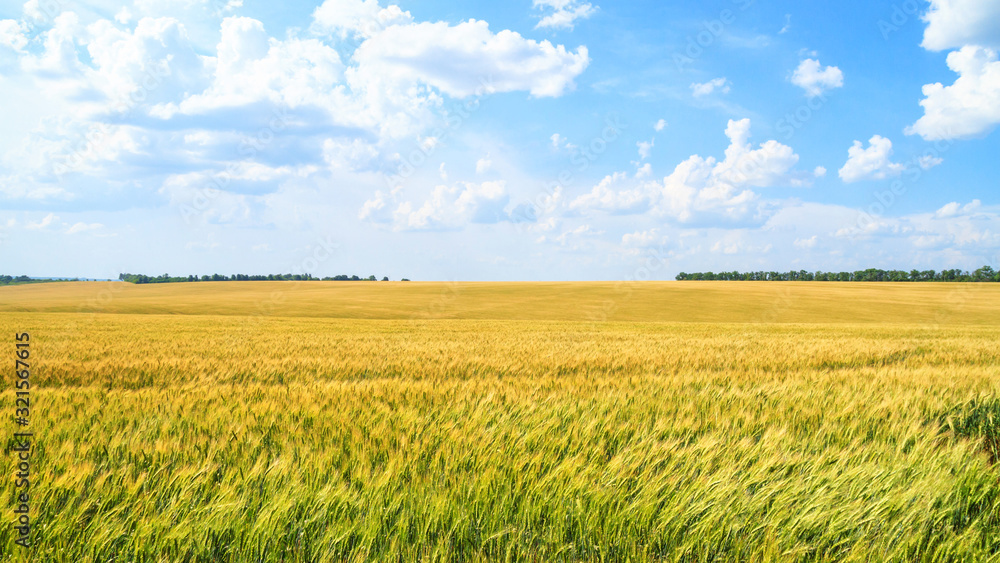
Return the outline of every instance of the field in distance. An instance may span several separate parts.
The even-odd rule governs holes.
[[[497,561],[899,561],[997,561],[1000,557],[1000,353],[999,294],[992,284],[868,284],[800,283],[498,284],[233,282],[134,286],[99,282],[0,288],[0,330],[13,365],[15,332],[32,332],[32,544],[27,555],[16,544],[9,500],[0,534],[0,559],[63,562],[148,561],[228,562]],[[16,456],[0,457],[0,495],[13,499]]]
[[[414,282],[315,282],[210,282],[134,285],[122,282],[72,282],[4,287],[0,293],[0,312],[82,312],[136,314],[233,315],[375,319],[450,319],[570,321],[776,323],[874,323],[932,327],[945,324],[995,325],[1000,317],[1000,284],[949,283],[727,282],[676,282],[476,283]]]

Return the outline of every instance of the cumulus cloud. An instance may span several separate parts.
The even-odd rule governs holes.
[[[44,218],[37,222],[28,222],[25,226],[26,229],[31,230],[43,230],[51,226],[54,222],[58,220],[58,217],[52,213],[48,213]]]
[[[699,213],[718,214],[735,220],[744,219],[754,211],[753,203],[759,198],[752,188],[776,186],[803,186],[810,182],[813,174],[793,170],[800,157],[789,147],[773,140],[767,141],[754,148],[750,142],[750,119],[729,120],[725,134],[731,140],[723,160],[694,155],[678,165],[662,182],[648,181],[636,184],[623,173],[617,173],[607,176],[588,193],[578,197],[569,204],[570,211],[576,213],[595,211],[622,214],[651,212],[657,215],[670,217],[683,222],[691,220]]]
[[[919,157],[918,157],[916,161],[918,166],[923,170],[927,170],[943,163],[943,159],[932,155],[924,155]]]
[[[221,109],[242,107],[261,102],[294,109],[310,106],[325,108],[347,108],[356,110],[353,114],[343,111],[337,112],[338,121],[347,121],[357,125],[361,108],[346,94],[342,83],[345,67],[336,51],[331,47],[315,39],[291,39],[284,41],[271,39],[260,21],[244,17],[230,17],[223,20],[214,66],[214,76],[210,85],[203,91],[184,98],[179,104],[169,103],[156,108],[155,115],[167,120],[178,112],[189,115],[200,115],[214,112]]]
[[[0,20],[0,58],[15,60],[16,83],[44,89],[46,117],[33,129],[24,128],[23,141],[0,156],[0,197],[7,199],[50,199],[110,198],[123,193],[124,185],[140,185],[180,206],[190,196],[178,178],[191,173],[211,182],[241,160],[278,170],[277,161],[290,163],[289,173],[273,174],[268,188],[253,188],[257,195],[273,192],[282,181],[314,174],[365,174],[360,184],[406,160],[415,138],[424,159],[441,143],[438,134],[453,113],[449,100],[496,92],[522,91],[537,97],[561,96],[575,87],[574,81],[589,64],[587,49],[531,40],[509,30],[492,31],[484,21],[421,23],[395,5],[383,6],[376,0],[328,0],[315,10],[309,32],[276,33],[256,18],[227,16],[239,3],[144,1],[119,10],[43,13],[44,4],[33,0],[25,4],[25,21]],[[252,195],[233,201],[232,211],[251,205]]]
[[[710,248],[710,252],[718,254],[731,255],[766,254],[770,252],[773,248],[772,244],[755,245],[749,242],[744,231],[728,232]]]
[[[663,119],[659,119],[654,126],[654,130],[657,132],[660,132],[664,130],[667,126],[667,122]]]
[[[651,139],[651,140],[647,142],[644,141],[636,142],[640,159],[640,160],[644,160],[648,158],[655,143],[655,139]]]
[[[869,145],[866,149],[860,141],[854,141],[853,146],[848,149],[848,159],[843,167],[838,172],[841,179],[847,183],[851,183],[863,180],[878,180],[900,175],[905,169],[905,164],[891,162],[890,158],[893,152],[891,140],[875,134],[869,141]]]
[[[133,17],[131,10],[127,6],[122,8],[119,12],[117,12],[114,18],[116,22],[126,25],[130,23]]]
[[[82,39],[83,31],[78,15],[73,12],[67,11],[61,13],[53,19],[52,27],[43,33],[43,51],[38,54],[30,53],[25,55],[21,62],[24,69],[30,72],[41,73],[54,78],[59,77],[65,78],[77,76],[84,68],[77,55],[78,42]]]
[[[403,203],[397,211],[401,218],[401,224],[413,229],[451,227],[461,227],[468,223],[496,223],[506,219],[505,207],[510,200],[504,181],[476,183],[463,182],[451,187],[437,186],[431,196],[420,208],[408,212],[409,203]]]
[[[479,159],[476,163],[476,174],[484,174],[492,169],[492,162],[488,154],[484,157]]]
[[[818,241],[817,235],[813,235],[812,237],[808,238],[801,238],[797,239],[792,243],[795,247],[803,249],[810,249],[815,247]]]
[[[328,139],[323,142],[323,156],[326,163],[333,168],[354,171],[366,171],[377,167],[379,152],[378,148],[372,143],[359,138],[351,139]]]
[[[415,24],[389,27],[363,43],[353,55],[360,66],[359,72],[409,84],[426,84],[454,97],[462,98],[483,92],[484,84],[493,92],[528,91],[536,97],[558,97],[575,88],[574,79],[588,67],[590,61],[586,46],[581,46],[574,52],[548,42],[526,39],[516,32],[507,29],[494,34],[486,21],[469,20],[454,26],[444,22]]]
[[[953,48],[959,48],[969,45],[976,45],[995,48],[1000,48],[1000,28],[997,24],[1000,20],[1000,2],[993,0],[930,0],[931,6],[923,18],[927,24],[922,44],[925,49],[937,51]]]
[[[382,8],[377,0],[327,0],[313,11],[313,31],[322,34],[336,35],[342,38],[353,36],[369,37],[390,26],[407,24],[413,21],[411,14],[395,5]]]
[[[644,231],[637,231],[623,235],[621,243],[624,247],[645,248],[656,245],[661,245],[666,242],[668,237],[661,234],[658,228],[654,228]]]
[[[802,88],[809,97],[821,96],[826,91],[843,86],[843,73],[838,67],[832,66],[823,67],[817,59],[804,59],[793,73],[790,80],[794,84]]]
[[[903,242],[905,250],[921,252],[938,252],[954,256],[966,253],[977,260],[988,249],[1000,249],[1000,215],[996,207],[988,208],[977,199],[967,204],[952,202],[935,212],[914,214],[896,218],[883,217],[874,219],[860,225],[861,229],[849,230],[839,236],[849,236],[855,239],[868,239],[877,241],[885,247]]]
[[[451,186],[443,185],[436,186],[428,199],[418,206],[409,201],[399,201],[399,192],[387,193],[376,191],[375,197],[365,202],[359,214],[359,218],[373,222],[391,224],[395,230],[442,230],[462,228],[471,223],[495,223],[510,220],[506,208],[510,200],[505,181],[489,181],[481,183],[459,182]]]
[[[1000,123],[1000,63],[996,50],[975,46],[966,46],[957,51],[950,53],[947,58],[947,66],[959,76],[951,86],[945,86],[940,83],[924,85],[922,90],[925,97],[920,103],[924,110],[924,116],[905,130],[906,134],[917,134],[926,140],[941,140],[973,137],[987,133]]]
[[[969,203],[964,205],[957,202],[952,202],[943,206],[935,212],[934,216],[937,218],[942,218],[955,217],[961,215],[967,215],[979,211],[982,206],[981,201],[977,199]]]
[[[122,30],[107,20],[100,20],[86,27],[90,38],[86,46],[93,68],[86,68],[87,83],[102,91],[111,109],[119,114],[140,111],[156,104],[172,101],[188,92],[199,91],[208,84],[205,61],[197,53],[184,25],[174,18],[159,18],[145,17],[138,21],[133,30]]]
[[[70,234],[70,235],[82,233],[90,231],[98,230],[104,227],[104,225],[100,223],[91,223],[77,222],[67,229],[66,234]]]
[[[578,0],[533,0],[533,7],[547,13],[536,26],[536,28],[562,28],[573,29],[576,21],[580,19],[587,19],[599,9],[589,3]]]
[[[697,98],[709,95],[717,91],[723,94],[729,93],[730,89],[730,85],[728,81],[725,77],[720,77],[704,83],[692,83],[690,87],[692,91],[692,95]]]
[[[571,150],[577,147],[560,134],[556,133],[550,137],[553,149],[559,150],[562,149]]]
[[[24,24],[15,20],[6,19],[0,21],[0,47],[6,47],[20,52],[27,44],[28,40],[26,36],[27,28]]]
[[[642,213],[649,210],[655,200],[659,186],[653,181],[636,186],[632,184],[628,175],[622,171],[607,176],[594,186],[590,192],[581,196],[570,202],[569,207],[571,211],[599,210],[607,213],[620,214]]]

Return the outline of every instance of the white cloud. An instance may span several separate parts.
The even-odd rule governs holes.
[[[749,142],[750,130],[749,118],[738,121],[729,120],[726,133],[731,142],[722,161],[694,155],[678,165],[672,173],[660,182],[649,181],[635,184],[623,173],[616,173],[605,178],[588,193],[578,197],[569,204],[570,211],[581,213],[594,210],[622,214],[651,212],[656,215],[671,217],[683,222],[693,219],[696,214],[705,213],[721,215],[734,220],[745,219],[755,210],[752,205],[759,197],[751,188],[783,185],[788,186],[803,186],[810,182],[812,174],[792,170],[800,157],[789,147],[771,139],[755,149]]]
[[[273,185],[252,187],[256,194],[278,190],[280,182],[317,172],[364,185],[408,161],[415,137],[425,158],[441,145],[440,133],[455,113],[447,98],[520,90],[537,97],[563,95],[589,63],[586,46],[571,50],[548,41],[529,40],[510,30],[491,31],[485,21],[419,23],[396,6],[382,7],[376,0],[330,0],[315,10],[311,35],[294,29],[280,35],[252,17],[224,17],[238,2],[148,0],[98,11],[81,6],[79,14],[66,11],[53,18],[43,12],[46,3],[35,1],[25,5],[27,26],[14,20],[0,20],[0,57],[19,62],[5,67],[18,75],[10,78],[24,91],[39,90],[44,96],[19,132],[7,133],[9,146],[0,155],[0,198],[93,200],[119,195],[139,201],[141,190],[125,189],[125,185],[145,186],[182,205],[187,195],[175,176],[198,174],[210,181],[234,162],[267,159]],[[234,216],[249,207],[252,197],[234,201],[221,215]],[[285,172],[271,174],[289,159],[299,161]]]
[[[27,45],[28,41],[26,34],[28,30],[26,26],[16,20],[6,19],[0,21],[0,47],[7,47],[16,51],[20,51]]]
[[[943,163],[943,158],[935,157],[931,155],[924,155],[917,158],[917,162],[918,166],[923,170],[927,170]]]
[[[485,87],[490,92],[528,91],[535,97],[558,97],[575,88],[574,80],[590,63],[587,47],[581,46],[574,52],[546,41],[529,40],[514,31],[504,30],[494,34],[486,21],[470,20],[454,26],[441,22],[389,27],[362,43],[352,57],[359,63],[358,73],[377,83],[386,80],[406,85],[427,84],[453,97],[462,98],[483,93]]]
[[[626,247],[646,248],[651,246],[664,244],[668,238],[660,233],[659,229],[655,228],[647,230],[628,233],[622,236],[622,245]]]
[[[654,126],[654,130],[657,132],[660,132],[664,130],[667,126],[667,122],[663,119],[659,119]]]
[[[590,224],[585,224],[564,232],[554,238],[554,240],[562,245],[566,245],[571,238],[578,238],[599,236],[599,235],[604,234],[604,231],[595,231]]]
[[[334,49],[315,39],[279,41],[269,38],[261,22],[247,17],[230,17],[223,20],[215,63],[213,83],[202,92],[187,97],[179,104],[167,104],[158,108],[158,116],[169,119],[175,112],[191,115],[206,114],[222,108],[240,107],[259,102],[268,102],[293,109],[308,106],[327,108],[336,113],[336,117],[357,125],[365,113],[344,91],[343,80],[345,67]]]
[[[492,162],[488,154],[486,156],[478,160],[476,164],[476,174],[484,174],[492,169]]]
[[[66,234],[76,234],[100,229],[104,227],[104,225],[100,223],[91,223],[89,224],[81,222],[77,222],[69,228],[66,232]]]
[[[843,86],[843,73],[838,67],[830,66],[823,68],[819,61],[815,59],[804,59],[793,73],[790,80],[794,84],[802,88],[809,97],[821,96],[826,91]]]
[[[934,215],[937,218],[944,218],[955,217],[961,215],[968,215],[978,211],[981,209],[982,205],[980,200],[976,199],[964,206],[957,202],[952,202],[945,205],[936,211]]]
[[[395,202],[394,194],[389,194],[377,189],[372,199],[365,201],[358,214],[359,219],[377,223],[387,223],[391,222],[392,218],[389,207]]]
[[[107,20],[101,20],[88,26],[87,31],[90,37],[87,48],[93,67],[86,70],[87,83],[105,94],[107,107],[124,114],[134,108],[144,108],[157,103],[168,102],[189,91],[199,91],[207,85],[204,60],[198,56],[183,24],[176,19],[146,17],[138,21],[133,31],[123,31]]]
[[[651,176],[652,172],[652,168],[650,163],[646,163],[638,167],[635,175],[636,179],[643,178]]]
[[[557,133],[551,136],[550,138],[553,148],[557,150],[564,149],[571,150],[577,147],[571,143],[564,137]]]
[[[369,37],[390,26],[407,24],[413,21],[411,14],[401,10],[397,5],[391,5],[386,8],[382,8],[377,0],[326,0],[323,4],[316,8],[312,15],[313,19],[313,31],[318,33],[325,34],[337,35],[343,38],[354,35],[365,37]]]
[[[648,158],[655,143],[655,139],[651,139],[651,140],[647,142],[644,141],[636,142],[640,159],[640,160],[644,160]]]
[[[854,141],[853,146],[848,149],[848,159],[843,167],[839,171],[839,176],[844,182],[849,183],[865,180],[878,180],[900,175],[905,169],[905,164],[891,162],[892,148],[892,141],[875,134],[869,141],[869,147],[865,149],[860,141]]]
[[[826,176],[827,170],[825,167],[821,166],[817,166],[814,170],[813,175],[818,178]]]
[[[83,67],[78,58],[77,53],[78,42],[83,32],[79,19],[76,13],[69,11],[59,14],[53,21],[52,27],[43,33],[44,39],[44,51],[39,55],[29,54],[22,59],[22,67],[29,72],[41,73],[53,77],[67,77],[79,74]]]
[[[420,208],[408,213],[405,210],[409,204],[404,202],[396,212],[401,216],[401,225],[411,229],[454,227],[461,227],[468,223],[494,223],[506,219],[504,208],[509,200],[504,181],[476,183],[463,182],[453,187],[437,186],[433,192],[431,199],[425,202]]]
[[[997,24],[1000,20],[1000,3],[995,0],[930,0],[930,8],[923,18],[927,23],[922,44],[925,49],[939,51],[951,48],[959,48],[969,45],[978,45],[986,47],[1000,48],[1000,28]]]
[[[365,202],[359,214],[360,219],[378,223],[392,223],[394,230],[438,230],[463,228],[471,223],[495,223],[508,220],[509,216],[505,209],[510,200],[505,181],[489,181],[481,183],[461,182],[451,186],[439,185],[433,189],[429,199],[417,206],[408,201],[398,202],[399,192],[388,194],[377,190],[374,198]],[[398,205],[390,213],[390,209],[394,203]]]
[[[373,144],[362,139],[355,138],[350,140],[339,138],[337,139],[326,139],[323,144],[323,151],[324,161],[333,168],[355,171],[363,171],[373,168],[379,156],[378,148]]]
[[[575,22],[579,19],[587,19],[599,9],[589,3],[578,0],[533,0],[533,7],[548,12],[537,24],[535,28],[564,28],[573,29]]]
[[[818,239],[817,235],[814,235],[808,239],[804,238],[797,239],[792,243],[795,247],[803,249],[808,249],[813,248],[816,246]]]
[[[785,18],[785,23],[778,33],[783,34],[787,33],[791,28],[791,15],[786,13]]]
[[[926,140],[941,140],[973,137],[987,133],[1000,123],[1000,61],[995,50],[974,46],[967,46],[948,55],[946,65],[959,76],[951,86],[944,86],[940,83],[924,85],[922,90],[925,97],[920,103],[924,110],[924,116],[905,130],[906,134],[918,134]]]
[[[25,225],[25,229],[32,230],[41,230],[45,229],[51,225],[58,220],[58,216],[57,216],[52,213],[48,213],[45,217],[38,222],[29,222]]]
[[[751,254],[769,254],[773,248],[772,244],[753,245],[748,239],[749,237],[747,231],[743,230],[726,232],[710,249],[710,252],[717,254],[745,256]]]
[[[711,94],[716,91],[717,91],[723,94],[729,93],[730,89],[730,84],[725,77],[720,77],[704,83],[692,83],[690,86],[693,97],[703,97]]]
[[[126,25],[130,23],[133,17],[133,15],[126,5],[120,11],[116,13],[115,17],[115,21],[121,24]]]
[[[598,210],[610,213],[628,214],[633,213],[642,213],[649,210],[655,197],[658,186],[653,182],[635,186],[629,181],[628,175],[623,172],[617,172],[604,178],[588,193],[578,197],[568,205],[571,211]]]

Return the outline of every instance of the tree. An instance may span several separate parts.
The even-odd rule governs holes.
[[[991,266],[987,265],[978,269],[973,273],[973,277],[974,281],[978,282],[982,282],[993,281],[997,274]]]

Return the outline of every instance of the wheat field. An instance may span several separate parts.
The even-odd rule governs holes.
[[[572,561],[1000,561],[1000,293],[991,286],[967,284],[677,283],[490,284],[240,282],[147,286],[77,283],[0,288],[0,327],[13,365],[15,332],[32,334],[32,523],[32,549],[13,544],[14,462],[9,449],[0,468],[6,503],[0,545],[4,561],[103,562]],[[13,396],[12,374],[6,375],[5,397]]]

